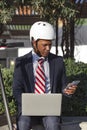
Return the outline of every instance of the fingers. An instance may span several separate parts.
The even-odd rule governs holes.
[[[64,89],[64,93],[69,94],[67,95],[71,94],[74,94],[76,90],[77,86],[71,86],[69,87]]]

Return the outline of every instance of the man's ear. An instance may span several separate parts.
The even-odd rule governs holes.
[[[33,48],[36,48],[37,45],[35,44],[37,44],[35,40],[32,40],[32,44]]]
[[[35,48],[36,44],[36,41],[34,40],[33,39],[32,44]]]

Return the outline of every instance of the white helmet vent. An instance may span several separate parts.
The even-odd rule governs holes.
[[[53,26],[47,22],[40,21],[35,23],[34,23],[31,28],[30,31],[30,39],[31,41],[33,36],[34,40],[43,39],[47,40],[51,40],[55,39],[55,35]]]

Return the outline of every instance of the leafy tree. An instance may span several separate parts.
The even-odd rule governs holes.
[[[78,10],[82,11],[81,10],[82,6],[79,6],[81,1],[82,0],[49,0],[51,1],[47,0],[31,0],[33,1],[29,0],[5,0],[1,3],[4,3],[4,6],[9,9],[11,8],[11,5],[18,5],[16,6],[22,5],[20,6],[25,5],[30,5],[32,6],[32,10],[33,8],[37,14],[41,16],[40,17],[47,21],[51,22],[56,28],[56,44],[55,42],[56,48],[56,54],[58,54],[58,31],[59,27],[58,25],[58,21],[60,18],[63,24],[62,29],[62,37],[61,46],[63,54],[64,57],[67,58],[69,57],[74,58],[74,24],[77,17],[77,14],[81,15],[80,14]],[[5,16],[1,18],[7,18],[7,17],[7,15],[3,15]],[[83,0],[83,4],[85,1],[86,0]],[[10,17],[8,17],[8,18],[12,18]],[[7,14],[7,11],[6,12]],[[9,16],[9,13],[8,14]]]
[[[0,24],[6,24],[7,22],[12,20],[12,16],[14,15],[15,6],[14,5],[14,0],[13,1],[9,0],[8,1],[6,0],[2,0],[4,1],[0,1]]]
[[[69,0],[65,1],[67,0],[49,0],[51,1],[47,0],[32,0],[32,3],[31,1],[34,10],[39,14],[41,18],[43,18],[48,21],[54,24],[55,27],[56,25],[56,55],[58,52],[57,48],[58,44],[58,22],[59,18],[62,20],[63,24],[62,31],[63,29],[62,40],[61,45],[64,57],[73,57],[74,55],[74,21],[76,17],[76,15],[78,12],[76,8],[76,6],[75,2],[73,2]],[[73,34],[72,36],[70,35]]]

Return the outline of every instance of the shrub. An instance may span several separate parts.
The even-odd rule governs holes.
[[[76,116],[86,116],[87,114],[87,64],[85,64],[81,62],[76,63],[74,60],[70,59],[66,59],[65,61],[66,71],[68,82],[72,82],[74,80],[80,80],[80,84],[79,82],[78,87],[75,94],[70,98],[68,98],[64,96],[63,97],[63,105],[62,109],[63,115]]]
[[[7,68],[3,68],[2,70],[2,74],[4,86],[5,88],[4,87],[5,91],[5,92],[7,100],[9,110],[11,115],[17,114],[16,113],[16,107],[14,97],[13,99],[12,87],[13,73],[13,69],[11,68],[12,69]],[[1,90],[0,93],[0,114],[6,113],[5,112],[4,104],[3,100]]]

